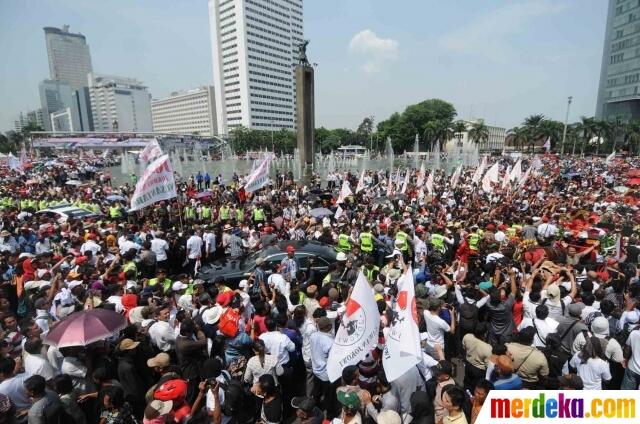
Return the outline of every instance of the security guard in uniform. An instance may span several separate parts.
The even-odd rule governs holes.
[[[369,225],[366,225],[364,231],[359,235],[360,249],[364,254],[370,254],[373,252],[374,244],[373,236]]]
[[[348,253],[350,252],[352,247],[351,245],[351,241],[349,235],[347,234],[348,230],[349,229],[343,228],[342,228],[338,237],[337,246],[336,245],[336,250],[340,252]]]
[[[119,203],[117,202],[116,204],[109,207],[109,217],[113,220],[117,219],[122,217],[121,208]]]
[[[184,209],[184,216],[186,220],[190,220],[192,221],[196,219],[196,212],[195,208],[191,205],[187,204]]]
[[[222,205],[219,209],[219,220],[225,222],[229,220],[230,218],[230,207],[227,205]]]
[[[263,207],[262,209],[262,205],[258,204],[254,209],[253,212],[252,217],[254,224],[263,223],[265,222],[265,213]]]
[[[211,207],[205,204],[203,204],[200,209],[200,217],[202,221],[211,221],[212,215]]]

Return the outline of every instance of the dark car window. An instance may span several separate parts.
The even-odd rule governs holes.
[[[286,258],[286,254],[282,253],[283,254],[276,254],[267,258],[266,259],[267,269],[271,270],[275,264],[280,264],[280,263],[285,256]]]
[[[323,257],[317,256],[315,258],[315,267],[327,267],[329,266],[329,262],[325,259]]]

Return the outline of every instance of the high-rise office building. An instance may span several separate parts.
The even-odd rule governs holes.
[[[605,37],[596,110],[596,117],[606,119],[612,119],[618,116],[625,120],[640,119],[640,38],[638,34],[640,30],[640,3],[636,0],[609,0]]]
[[[257,129],[294,129],[296,124],[295,107],[295,72],[294,65],[298,60],[298,46],[303,40],[303,0],[209,0],[209,10],[215,95],[218,131],[224,134],[239,126]]]
[[[217,136],[217,129],[215,109],[214,90],[211,85],[198,88],[171,93],[168,98],[152,100],[151,104],[153,125],[153,131],[158,132],[182,134],[198,134],[202,136]]]
[[[77,33],[70,33],[68,25],[64,25],[62,29],[51,27],[44,27],[47,50],[50,72],[50,79],[60,81],[67,82],[73,91],[87,86],[87,75],[92,72],[92,65],[89,47],[86,43],[86,39],[84,35]]]
[[[41,109],[36,109],[36,110],[25,112],[27,113],[20,112],[18,118],[14,122],[14,130],[17,132],[21,132],[23,128],[30,124],[34,124],[44,129],[44,117]]]
[[[74,91],[67,82],[51,80],[45,80],[40,83],[39,88],[41,107],[44,118],[43,126],[46,131],[91,131],[92,127],[90,102],[88,100],[88,91],[86,87]],[[54,117],[57,124],[53,125]],[[69,122],[62,122],[66,119]]]
[[[152,132],[151,103],[151,96],[142,82],[135,79],[115,76],[96,74],[91,73],[88,77],[89,93],[94,127],[95,131],[146,132]]]

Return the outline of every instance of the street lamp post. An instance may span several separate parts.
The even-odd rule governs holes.
[[[271,131],[271,135],[272,149],[272,153],[276,154],[275,153],[274,140],[274,121],[272,120],[270,121]]]
[[[564,154],[565,141],[566,137],[568,121],[569,111],[572,100],[572,96],[569,96],[568,99],[566,112],[564,126],[561,147],[561,154],[559,155],[563,156]]]

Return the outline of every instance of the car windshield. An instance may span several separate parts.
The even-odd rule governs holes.
[[[65,211],[65,212],[69,217],[76,218],[80,218],[88,216],[94,214],[91,212],[86,210],[80,209],[73,209],[75,210]]]
[[[252,269],[255,267],[255,263],[257,258],[260,257],[262,252],[256,252],[242,259],[241,260],[240,265],[241,263],[241,269]]]

